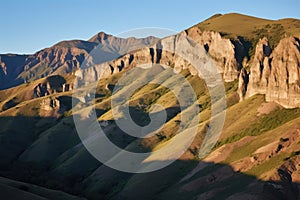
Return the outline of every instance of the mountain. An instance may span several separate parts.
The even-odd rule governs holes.
[[[214,61],[219,70],[223,74],[224,82],[232,82],[238,79],[240,73],[242,74],[239,87],[239,92],[241,101],[245,97],[250,97],[256,94],[266,94],[266,101],[274,101],[285,107],[289,108],[300,107],[300,74],[299,67],[300,63],[299,50],[299,38],[295,37],[300,33],[300,21],[295,19],[287,19],[274,21],[261,19],[237,14],[229,14],[227,15],[216,15],[203,22],[188,29],[179,34],[181,34],[191,38],[204,48]],[[152,47],[145,48],[139,51],[133,52],[111,62],[100,65],[95,65],[93,69],[83,70],[79,69],[82,78],[85,82],[92,81],[96,81],[95,77],[100,78],[109,75],[118,70],[121,62],[123,64],[122,68],[131,68],[137,65],[149,62],[153,62],[168,65],[173,64],[176,69],[183,68],[179,66],[182,63],[175,56],[171,56],[164,52],[164,45],[168,50],[168,42],[164,42],[167,38],[159,41]],[[155,45],[161,47],[162,51],[152,53],[150,49],[155,49]],[[224,32],[216,32],[221,29]]]
[[[32,55],[0,55],[0,66],[2,67],[0,73],[0,89],[8,88],[14,86],[53,74],[58,74],[63,75],[72,72],[80,67],[80,66],[90,52],[95,48],[99,55],[99,59],[93,60],[94,63],[99,63],[112,60],[132,50],[133,47],[138,48],[151,44],[157,41],[158,39],[154,37],[140,38],[135,38],[133,37],[124,39],[112,36],[103,32],[100,32],[87,41],[79,40],[63,41],[58,43],[51,47],[43,49]]]
[[[267,20],[233,13],[214,16],[173,36],[162,39],[153,44],[134,51],[126,50],[127,40],[117,42],[120,46],[110,45],[100,49],[106,52],[118,51],[123,53],[115,59],[89,67],[77,70],[73,73],[64,73],[43,77],[15,87],[0,91],[0,122],[1,126],[0,137],[0,175],[11,180],[0,180],[0,186],[11,186],[13,180],[30,183],[28,192],[38,194],[31,189],[35,184],[42,186],[39,190],[50,188],[90,199],[270,199],[299,199],[300,189],[300,145],[299,66],[300,48],[299,50],[300,19]],[[120,148],[134,152],[152,152],[146,162],[156,161],[165,162],[163,154],[155,158],[155,152],[166,146],[178,136],[177,131],[183,127],[181,117],[184,113],[191,112],[193,107],[181,107],[173,91],[162,85],[152,83],[138,88],[131,96],[128,102],[130,115],[136,124],[144,126],[150,123],[149,113],[158,103],[165,109],[167,117],[163,127],[149,138],[137,138],[127,134],[117,124],[124,117],[120,111],[118,118],[114,118],[111,103],[112,98],[125,96],[133,88],[138,80],[147,80],[147,74],[142,73],[131,77],[129,71],[144,63],[160,64],[170,66],[187,80],[195,92],[197,107],[201,109],[200,120],[197,126],[197,134],[188,149],[172,164],[157,171],[139,174],[123,172],[107,167],[93,157],[80,141],[74,121],[76,117],[89,125],[86,131],[95,127],[86,120],[94,115],[84,106],[90,97],[85,94],[92,88],[88,83],[98,81],[94,102],[96,116],[107,137]],[[211,109],[219,103],[211,98],[209,88],[203,78],[186,59],[165,50],[180,48],[180,41],[186,36],[192,39],[186,42],[195,41],[201,50],[197,56],[204,59],[208,55],[217,67],[224,81],[226,97],[226,116],[221,135],[210,153],[203,158],[199,157],[206,132],[213,128],[212,119],[217,116]],[[164,78],[163,83],[172,85],[176,80],[168,76],[167,70],[159,68],[160,72],[153,80]],[[107,35],[100,33],[90,39],[87,44],[107,41]],[[84,49],[89,47],[81,42],[74,41],[64,45],[68,48]],[[85,83],[83,89],[83,98],[74,98],[73,94],[80,83]],[[123,77],[131,80],[113,95],[113,90]],[[180,138],[182,143],[189,136],[188,131],[184,137]],[[49,194],[41,196],[51,199],[57,199]],[[73,110],[72,97],[78,111]],[[15,188],[23,190],[19,182]],[[184,57],[189,57],[192,53],[186,53]]]

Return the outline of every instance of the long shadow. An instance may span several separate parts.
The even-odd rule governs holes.
[[[110,199],[197,199],[273,199],[277,200],[282,199],[295,199],[299,198],[299,183],[294,183],[292,182],[289,174],[283,175],[279,181],[262,181],[253,176],[248,175],[234,171],[229,165],[199,162],[197,161],[190,161],[178,160],[169,166],[158,171],[145,174],[133,174],[125,184],[120,192]],[[193,169],[200,165],[205,167],[188,179],[184,179]]]
[[[46,187],[59,190],[93,199],[271,199],[299,199],[299,183],[293,182],[289,170],[277,169],[278,181],[262,181],[253,176],[234,171],[231,166],[223,164],[206,163],[194,160],[177,160],[170,165],[158,171],[142,174],[136,174],[120,172],[103,165],[90,155],[81,143],[76,131],[72,117],[67,117],[60,119],[17,116],[15,117],[0,117],[0,123],[3,127],[0,132],[0,153],[1,157],[0,168],[0,176],[8,177],[12,179],[32,183]],[[116,136],[111,140],[121,147],[125,147],[135,139],[124,140],[121,131],[116,129],[112,133]],[[201,170],[189,176],[194,168],[204,166]],[[117,126],[110,120],[109,124],[110,128]],[[97,110],[99,115],[105,111]]]

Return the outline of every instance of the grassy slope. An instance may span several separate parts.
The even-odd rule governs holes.
[[[247,136],[260,138],[249,143],[247,147],[243,146],[235,149],[222,164],[230,164],[240,159],[250,156],[258,148],[279,139],[280,137],[288,127],[298,122],[292,120],[300,117],[299,109],[285,109],[275,110],[266,115],[257,116],[258,108],[264,103],[264,99],[262,95],[255,96],[239,103],[232,96],[236,96],[236,82],[225,84],[228,100],[230,106],[227,111],[225,126],[219,142],[218,147],[236,142]],[[92,159],[94,158],[87,158],[88,154],[83,147],[76,149],[75,146],[79,142],[75,132],[73,122],[71,117],[63,117],[53,122],[48,122],[48,127],[34,129],[38,137],[33,137],[23,148],[28,150],[21,150],[30,157],[39,161],[54,160],[54,165],[50,166],[55,173],[72,175],[72,173],[87,177],[100,165]],[[140,114],[144,115],[152,104],[159,103],[166,107],[172,107],[176,106],[176,101],[170,101],[172,94],[160,86],[152,85],[144,86],[132,96],[131,102],[131,106],[141,108],[141,102],[146,102],[146,109],[138,109],[138,113],[136,120],[140,120]],[[119,134],[115,129],[110,134],[114,135],[112,139],[122,145],[127,145],[127,149],[135,151],[141,147],[144,149],[153,149],[160,148],[173,136],[172,133],[177,130],[177,124],[176,120],[180,119],[180,113],[172,116],[162,130],[161,135],[157,135],[151,138],[127,143]],[[17,116],[30,117],[35,117],[34,120],[25,121],[27,127],[34,126],[40,119],[36,110],[31,108],[38,105],[44,97],[23,102],[16,106],[0,113],[1,117]],[[100,120],[111,120],[109,91],[105,91],[104,87],[107,82],[114,83],[121,75],[117,74],[99,83],[98,95],[96,109],[104,111],[99,113]],[[183,155],[182,159],[191,159],[196,162],[197,149],[203,138],[202,134],[210,116],[210,104],[206,104],[201,113],[201,122],[198,135],[189,150]],[[249,170],[248,175],[259,177],[278,165],[273,163],[281,163],[277,160],[282,160],[287,157],[290,153],[283,153]],[[195,89],[200,102],[206,102],[210,99],[204,85],[200,86],[198,78],[186,74],[190,82]],[[2,134],[9,138],[12,129],[16,132],[22,132],[22,120],[17,127],[15,118],[11,118],[9,123],[2,123]],[[21,93],[17,94],[15,89],[0,92],[0,96],[8,96],[21,95],[32,90],[36,83],[32,85],[22,86]],[[135,176],[136,181],[152,185],[151,179],[143,176]],[[167,173],[167,182],[177,182],[172,175],[177,170],[172,168]],[[119,185],[114,190],[119,190],[123,187],[125,187],[124,191],[137,187],[130,182],[125,185]],[[103,185],[100,181],[93,184],[93,190],[99,191]],[[195,163],[191,162],[191,167],[185,165],[181,174],[186,174]],[[86,167],[77,168],[73,166],[78,166],[83,160],[87,163]],[[59,93],[52,96],[70,96],[72,93]],[[294,146],[289,152],[298,150],[298,146]],[[164,188],[168,191],[166,186],[161,186],[157,183],[159,187]],[[109,191],[109,195],[113,194],[117,191]],[[98,196],[98,192],[90,194]],[[49,148],[41,148],[47,146]]]
[[[259,39],[263,37],[267,37],[269,41],[270,45],[272,49],[276,46],[281,38],[285,36],[285,34],[300,37],[300,20],[296,19],[269,20],[248,16],[235,13],[220,15],[216,15],[194,26],[198,27],[202,30],[210,30],[220,32],[223,37],[238,40],[243,43],[245,47],[249,50],[249,56],[254,55],[255,46]]]
[[[300,31],[300,20],[296,19],[268,20],[249,16],[233,13],[231,14],[217,15],[206,20],[196,25],[197,26],[204,30],[211,30],[220,32],[225,34],[225,36],[232,38],[236,38],[240,36],[247,38],[257,37],[257,35],[253,34],[256,30],[265,28],[270,31],[267,33],[271,36],[279,33],[271,27],[277,24],[282,26],[282,28],[287,34],[294,35],[299,37]]]

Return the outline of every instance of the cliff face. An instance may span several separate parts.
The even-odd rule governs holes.
[[[268,83],[268,79],[270,75],[270,62],[271,60],[270,55],[272,50],[271,49],[268,42],[267,38],[264,38],[259,40],[258,44],[256,46],[256,52],[253,59],[250,70],[250,77],[247,92],[247,96],[252,96],[256,94],[265,94],[267,90]]]
[[[240,77],[240,88],[246,88],[247,92],[239,91],[240,97],[249,97],[258,94],[266,94],[266,101],[271,102],[276,102],[285,107],[288,108],[300,107],[300,51],[299,40],[294,37],[286,37],[280,41],[276,48],[272,51],[268,44],[267,38],[261,39],[256,46],[256,50],[253,61],[250,65],[250,70],[249,77],[243,76]],[[249,78],[249,82],[248,84],[244,81]]]
[[[241,59],[239,54],[243,55],[246,53],[241,49],[238,50],[241,52],[236,52],[237,48],[233,42],[229,39],[223,38],[219,32],[209,31],[202,31],[196,26],[195,26],[185,31],[186,35],[191,38],[199,44],[203,46],[207,52],[213,59],[220,72],[223,73],[223,77],[225,82],[229,82],[233,81],[238,77],[239,71],[241,65],[240,61]]]
[[[268,89],[266,95],[266,101],[274,101],[279,103],[286,107],[300,107],[300,51],[299,40],[293,37],[282,39],[279,44],[275,49],[273,53],[272,66],[271,75],[270,73]]]
[[[218,32],[208,31],[201,32],[197,27],[193,27],[175,36],[173,42],[167,41],[171,38],[166,38],[161,40],[151,47],[147,47],[130,53],[110,62],[104,63],[85,69],[81,69],[76,72],[77,77],[85,84],[96,81],[102,78],[118,72],[124,69],[132,68],[145,63],[159,63],[165,65],[174,67],[175,72],[179,72],[183,69],[188,69],[192,75],[198,74],[193,67],[185,60],[164,50],[177,47],[180,36],[187,36],[193,40],[203,48],[203,52],[207,53],[222,74],[225,82],[230,82],[239,79],[239,87],[238,91],[240,100],[250,97],[256,94],[262,94],[266,95],[266,101],[271,102],[276,102],[281,105],[288,108],[300,107],[300,53],[299,40],[294,37],[287,37],[281,40],[274,50],[272,50],[266,37],[259,40],[256,46],[256,50],[251,62],[249,72],[244,68],[242,68],[242,60],[246,54],[245,49],[241,43],[224,38]],[[199,57],[203,56],[199,53]]]
[[[181,39],[185,38],[180,35],[176,35],[161,40],[155,44],[149,47],[145,47],[141,49],[132,52],[112,61],[104,63],[97,65],[93,65],[84,69],[80,69],[76,71],[77,81],[81,81],[74,84],[87,85],[100,79],[121,71],[125,69],[130,69],[136,67],[140,65],[152,63],[158,63],[163,65],[172,66],[176,72],[180,72],[183,69],[189,69],[192,75],[196,75],[197,73],[192,66],[185,60],[179,56],[169,51],[177,49],[176,48]],[[205,51],[203,47],[203,54]]]
[[[240,73],[238,87],[238,92],[240,100],[240,101],[244,100],[245,95],[246,95],[248,83],[249,83],[249,75],[245,68],[243,68]]]
[[[105,63],[84,69],[80,69],[76,72],[76,76],[83,82],[86,84],[96,81],[102,78],[125,69],[136,67],[138,65],[149,63],[157,63],[173,67],[176,72],[179,72],[183,69],[188,69],[192,75],[196,75],[197,73],[192,65],[178,55],[168,52],[168,49],[174,49],[178,48],[177,45],[182,45],[178,40],[189,38],[196,42],[203,51],[199,53],[198,57],[203,58],[208,54],[212,58],[211,60],[222,74],[225,81],[230,82],[238,78],[238,76],[241,66],[241,62],[243,55],[245,55],[244,49],[238,47],[229,39],[222,38],[219,32],[207,31],[202,32],[197,27],[193,27],[174,36],[163,39],[159,41],[154,45],[150,47],[143,48],[125,55],[118,59]],[[189,55],[184,55],[188,57]]]
[[[24,71],[18,76],[22,77],[26,81],[31,80],[35,80],[42,77],[47,76],[51,74],[61,74],[61,75],[69,73],[78,68],[79,68],[81,63],[88,54],[87,50],[75,48],[59,47],[53,46],[55,47],[45,49],[33,55],[29,56],[26,60],[24,67]]]

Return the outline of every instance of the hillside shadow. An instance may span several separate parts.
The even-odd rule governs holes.
[[[118,194],[108,199],[194,199],[255,199],[282,200],[287,199],[291,200],[299,198],[299,183],[293,183],[288,172],[279,172],[281,180],[275,181],[263,181],[259,180],[254,176],[247,175],[233,170],[231,166],[223,164],[207,163],[206,162],[178,160],[165,168],[154,172],[142,174],[134,174],[129,179]],[[204,168],[190,177],[189,174],[197,167]]]
[[[1,153],[0,172],[0,176],[31,183],[54,189],[60,190],[91,199],[182,199],[258,199],[292,200],[299,198],[299,192],[300,184],[293,182],[289,171],[281,170],[277,170],[278,180],[274,181],[262,181],[253,176],[234,171],[230,165],[209,163],[193,160],[177,160],[170,165],[157,171],[143,174],[136,174],[121,172],[107,167],[99,162],[92,156],[88,152],[80,142],[71,118],[57,119],[50,118],[44,119],[35,117],[18,116],[14,117],[0,117],[0,123],[3,128],[0,132]],[[31,149],[32,144],[46,136],[50,143],[46,147],[48,152],[58,152],[54,154],[46,161],[28,161],[20,160],[20,155],[26,151]],[[116,143],[121,147],[125,147],[127,142],[120,136],[118,130],[113,133],[118,135],[121,144]],[[43,126],[36,126],[40,120],[44,120]],[[51,131],[46,131],[52,127],[57,127]],[[191,173],[196,168],[202,169]],[[165,161],[155,161],[164,164]],[[101,113],[105,111],[98,110],[97,112]],[[109,123],[115,123],[111,120]]]

